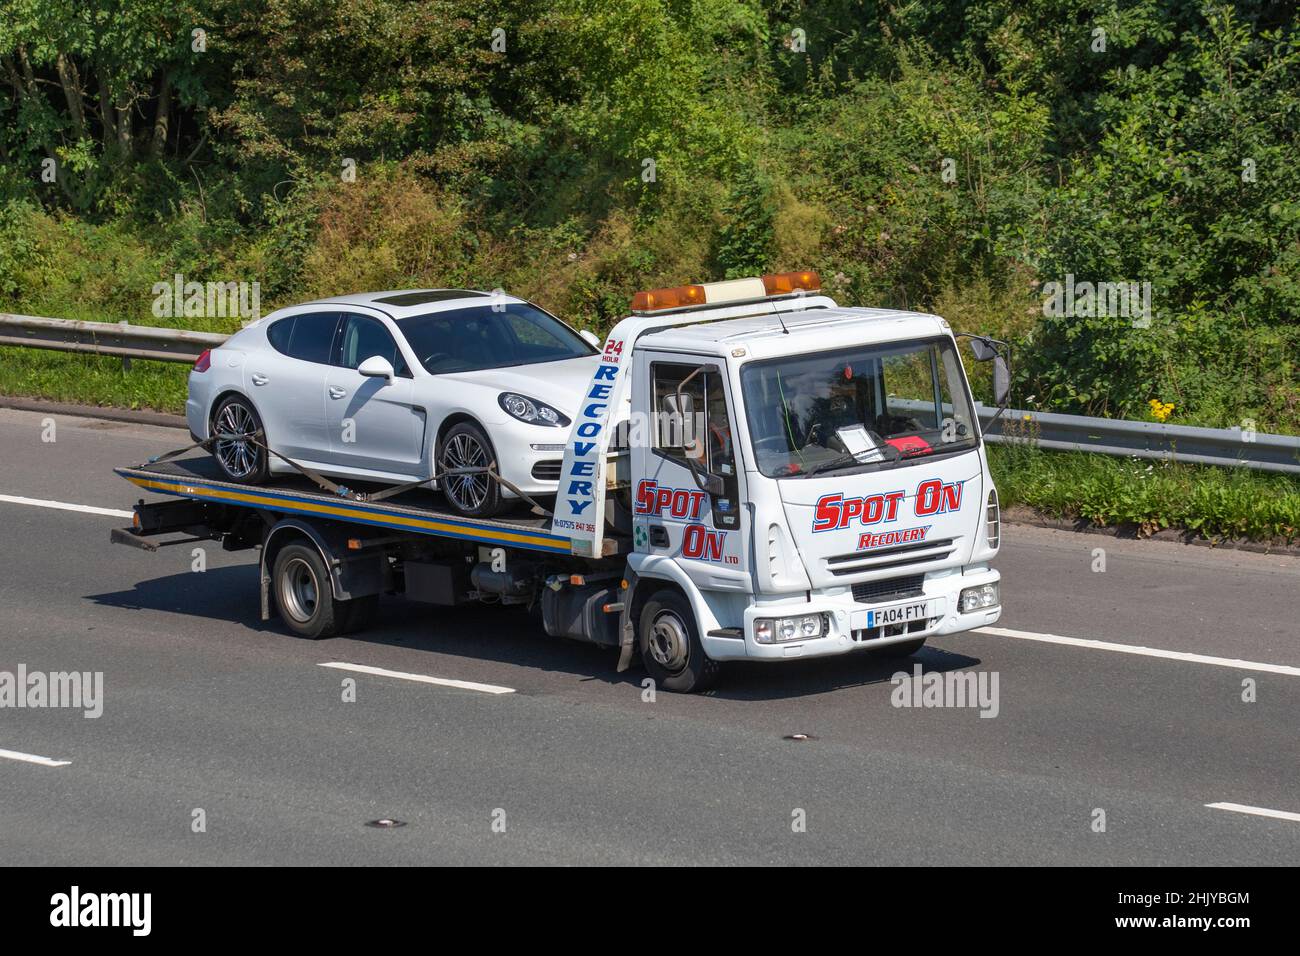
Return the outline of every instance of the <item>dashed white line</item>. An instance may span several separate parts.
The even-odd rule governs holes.
[[[47,757],[8,750],[0,749],[0,758],[36,764],[51,767],[59,767],[69,765],[71,761],[57,760]]]
[[[975,628],[973,632],[1040,642],[1205,664],[1241,670],[1258,671],[1300,677],[1300,667],[1227,658],[1141,646],[1039,633],[996,627]]]
[[[340,662],[325,662],[319,666],[378,676],[394,678],[436,685],[476,691],[496,695],[515,693],[515,689],[502,686],[396,671],[371,666]]]
[[[133,517],[133,512],[116,509],[101,508],[73,503],[6,495],[0,495],[0,502],[40,507],[57,510],[63,510],[104,516],[129,518]]]
[[[1251,815],[1260,816],[1296,822],[1300,822],[1300,813],[1285,811],[1226,802],[1217,802],[1204,805],[1205,807]]]

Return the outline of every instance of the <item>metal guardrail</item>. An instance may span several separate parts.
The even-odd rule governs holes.
[[[1077,451],[1098,454],[1230,467],[1242,467],[1264,471],[1300,474],[1300,437],[1250,432],[1240,428],[1218,429],[1009,409],[1002,416],[992,433],[984,433],[990,443],[1011,443],[1030,440],[1040,448],[1062,451]],[[987,429],[997,409],[980,405],[976,410],[982,426]]]
[[[992,433],[986,432],[997,409],[978,404],[977,413],[988,441],[995,444],[1029,440],[1044,449],[1233,467],[1300,475],[1300,437],[1248,432],[1239,428],[1216,429],[1022,410],[1005,411]],[[0,313],[0,346],[21,346],[140,359],[191,363],[203,350],[218,347],[228,336],[179,329],[79,321]]]
[[[215,348],[225,341],[227,335],[169,328],[83,321],[0,313],[0,346],[19,346],[121,357],[125,360],[134,359],[180,362],[192,362],[206,349]]]

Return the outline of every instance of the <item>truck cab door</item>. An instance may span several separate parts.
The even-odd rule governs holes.
[[[672,557],[701,589],[749,591],[750,580],[744,557],[750,519],[742,505],[743,470],[738,459],[734,407],[722,362],[665,353],[647,353],[638,365],[638,399],[634,427],[642,433],[633,437],[633,538],[635,551]],[[712,492],[701,484],[713,484]]]

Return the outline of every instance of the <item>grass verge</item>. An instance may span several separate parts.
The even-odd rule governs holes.
[[[73,354],[27,348],[0,348],[0,394],[51,399],[55,401],[136,409],[148,409],[183,414],[187,391],[188,363],[178,363],[132,360],[130,370],[124,369],[121,358]]]
[[[1083,519],[1101,527],[1135,527],[1140,535],[1149,535],[1166,528],[1183,529],[1208,539],[1295,540],[1300,536],[1300,478],[1238,468],[1224,468],[1066,452],[1044,451],[1027,442],[988,447],[990,464],[1003,507],[1025,505],[1053,518]]]

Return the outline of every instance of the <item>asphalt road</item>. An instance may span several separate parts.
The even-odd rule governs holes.
[[[126,518],[19,503],[13,497],[128,510],[137,492],[110,470],[187,442],[182,431],[59,417],[53,442],[42,441],[42,415],[0,409],[0,671],[103,671],[104,713],[95,720],[69,709],[0,709],[0,759],[0,861],[17,864],[816,863],[961,864],[1294,864],[1300,861],[1300,821],[1207,807],[1222,802],[1300,815],[1300,560],[1007,526],[1002,556],[1004,632],[947,636],[902,665],[866,657],[731,667],[720,690],[707,696],[642,695],[640,670],[616,675],[611,653],[548,637],[528,615],[488,608],[445,611],[385,601],[377,627],[366,635],[308,643],[257,620],[256,561],[207,547],[207,571],[194,573],[189,546],[149,554],[108,544],[108,530]],[[998,684],[995,718],[968,707],[893,707],[891,674],[916,662],[928,673],[968,672]],[[500,694],[321,667],[332,661],[511,688]],[[408,825],[385,831],[364,824],[387,816]],[[343,701],[343,681],[356,680],[356,702]],[[1054,643],[1044,634],[1109,644]],[[1255,701],[1242,701],[1245,680],[1254,681]],[[1092,570],[1104,548],[1105,572]]]

